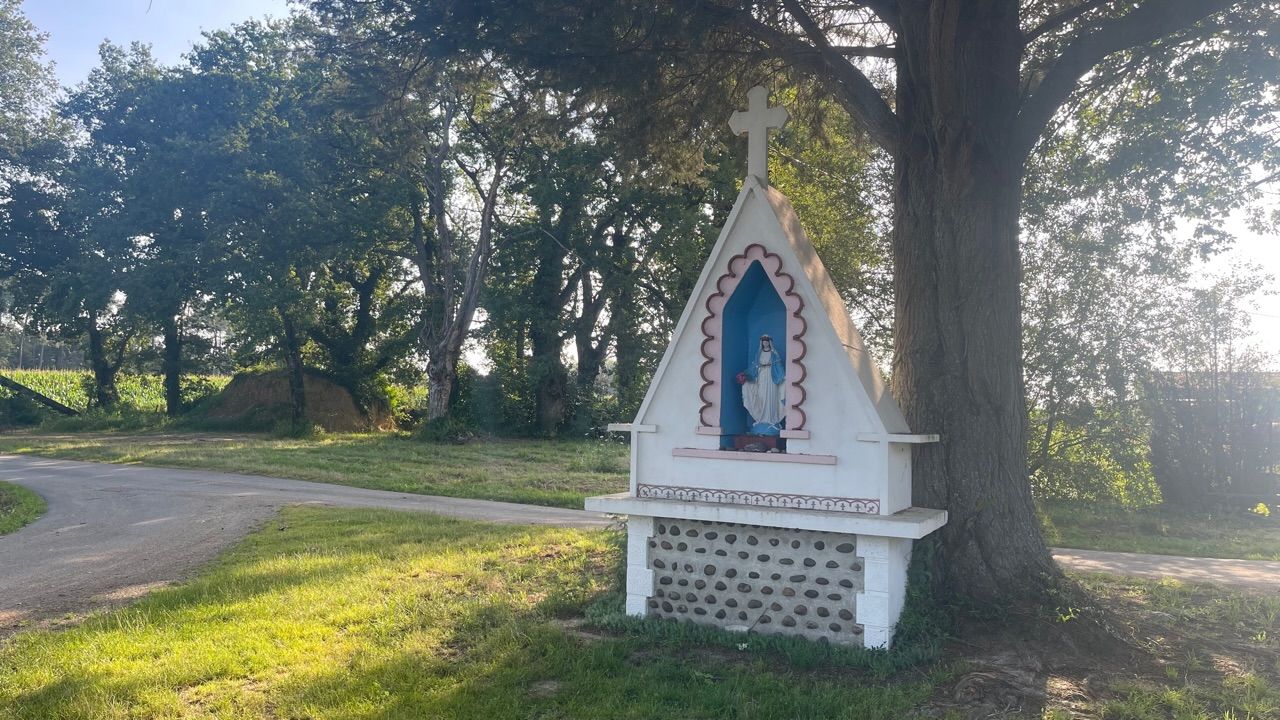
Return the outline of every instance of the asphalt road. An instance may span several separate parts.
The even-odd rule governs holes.
[[[1280,562],[1174,556],[1072,549],[1053,549],[1054,557],[1060,565],[1076,572],[1105,573],[1155,579],[1172,578],[1189,583],[1217,583],[1250,590],[1258,590],[1280,593]]]
[[[612,521],[597,513],[508,503],[407,494],[293,480],[203,471],[89,463],[22,456],[0,456],[0,480],[20,483],[44,496],[49,511],[37,521],[11,535],[0,536],[0,638],[32,623],[44,623],[125,602],[184,577],[291,503],[411,510],[492,522],[602,528]],[[1215,582],[1253,590],[1280,591],[1280,562],[1209,559],[1078,550],[1054,550],[1056,560],[1070,570],[1154,577],[1173,577],[1190,582]]]
[[[286,504],[311,504],[424,511],[454,517],[509,523],[603,528],[611,521],[597,513],[508,503],[407,494],[293,480],[200,471],[89,463],[22,456],[0,456],[0,480],[19,483],[39,493],[49,503],[46,515],[16,533],[0,536],[0,638],[23,626],[127,602],[151,590],[184,577],[268,519]]]

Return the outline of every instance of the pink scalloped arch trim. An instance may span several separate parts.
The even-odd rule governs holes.
[[[804,361],[808,349],[803,339],[808,325],[803,317],[804,301],[796,292],[794,278],[782,270],[781,256],[767,251],[761,244],[753,244],[729,260],[726,272],[716,281],[716,292],[707,299],[705,306],[708,313],[701,325],[704,338],[700,347],[704,360],[699,370],[702,378],[700,420],[703,427],[720,427],[720,384],[722,360],[721,340],[723,329],[723,309],[753,262],[759,262],[787,310],[787,334],[790,339],[786,349],[786,427],[790,430],[803,430],[807,417],[801,408],[807,396],[803,386],[806,376]]]

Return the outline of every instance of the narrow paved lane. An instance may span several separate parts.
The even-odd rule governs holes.
[[[596,513],[507,503],[407,494],[293,480],[200,471],[89,463],[22,456],[0,456],[0,480],[20,483],[41,494],[48,502],[48,513],[19,532],[0,537],[0,638],[26,623],[88,611],[131,600],[159,586],[181,579],[288,504],[313,504],[415,510],[462,518],[510,523],[603,528],[611,521]]]
[[[0,455],[0,480],[18,482],[40,493],[49,502],[47,514],[21,531],[0,537],[0,638],[26,624],[107,607],[139,597],[150,590],[181,579],[273,515],[284,504],[315,504],[420,511],[462,518],[509,523],[591,528],[608,526],[610,519],[592,512],[506,503],[397,493],[294,480],[203,471],[95,463]],[[1252,590],[1280,591],[1280,562],[1207,559],[1078,550],[1054,550],[1056,560],[1070,570],[1152,577],[1172,577],[1189,582],[1215,582]]]
[[[1280,562],[1174,556],[1072,549],[1053,549],[1054,557],[1057,562],[1072,571],[1115,574],[1158,579],[1169,577],[1188,583],[1217,583],[1245,589],[1270,591],[1280,594]]]

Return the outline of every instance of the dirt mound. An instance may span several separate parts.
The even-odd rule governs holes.
[[[279,371],[237,374],[221,393],[207,412],[207,417],[221,421],[243,421],[245,429],[266,429],[291,416],[291,405],[287,372]],[[394,422],[388,407],[374,407],[369,415],[361,411],[348,390],[323,376],[308,372],[304,381],[308,419],[327,431],[340,432],[394,429]]]

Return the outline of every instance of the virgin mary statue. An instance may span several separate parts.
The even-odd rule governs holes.
[[[755,423],[750,431],[755,434],[768,435],[778,435],[783,417],[782,383],[785,376],[785,367],[781,357],[774,347],[772,339],[769,335],[762,335],[759,340],[759,349],[743,374],[742,395],[744,406]]]

